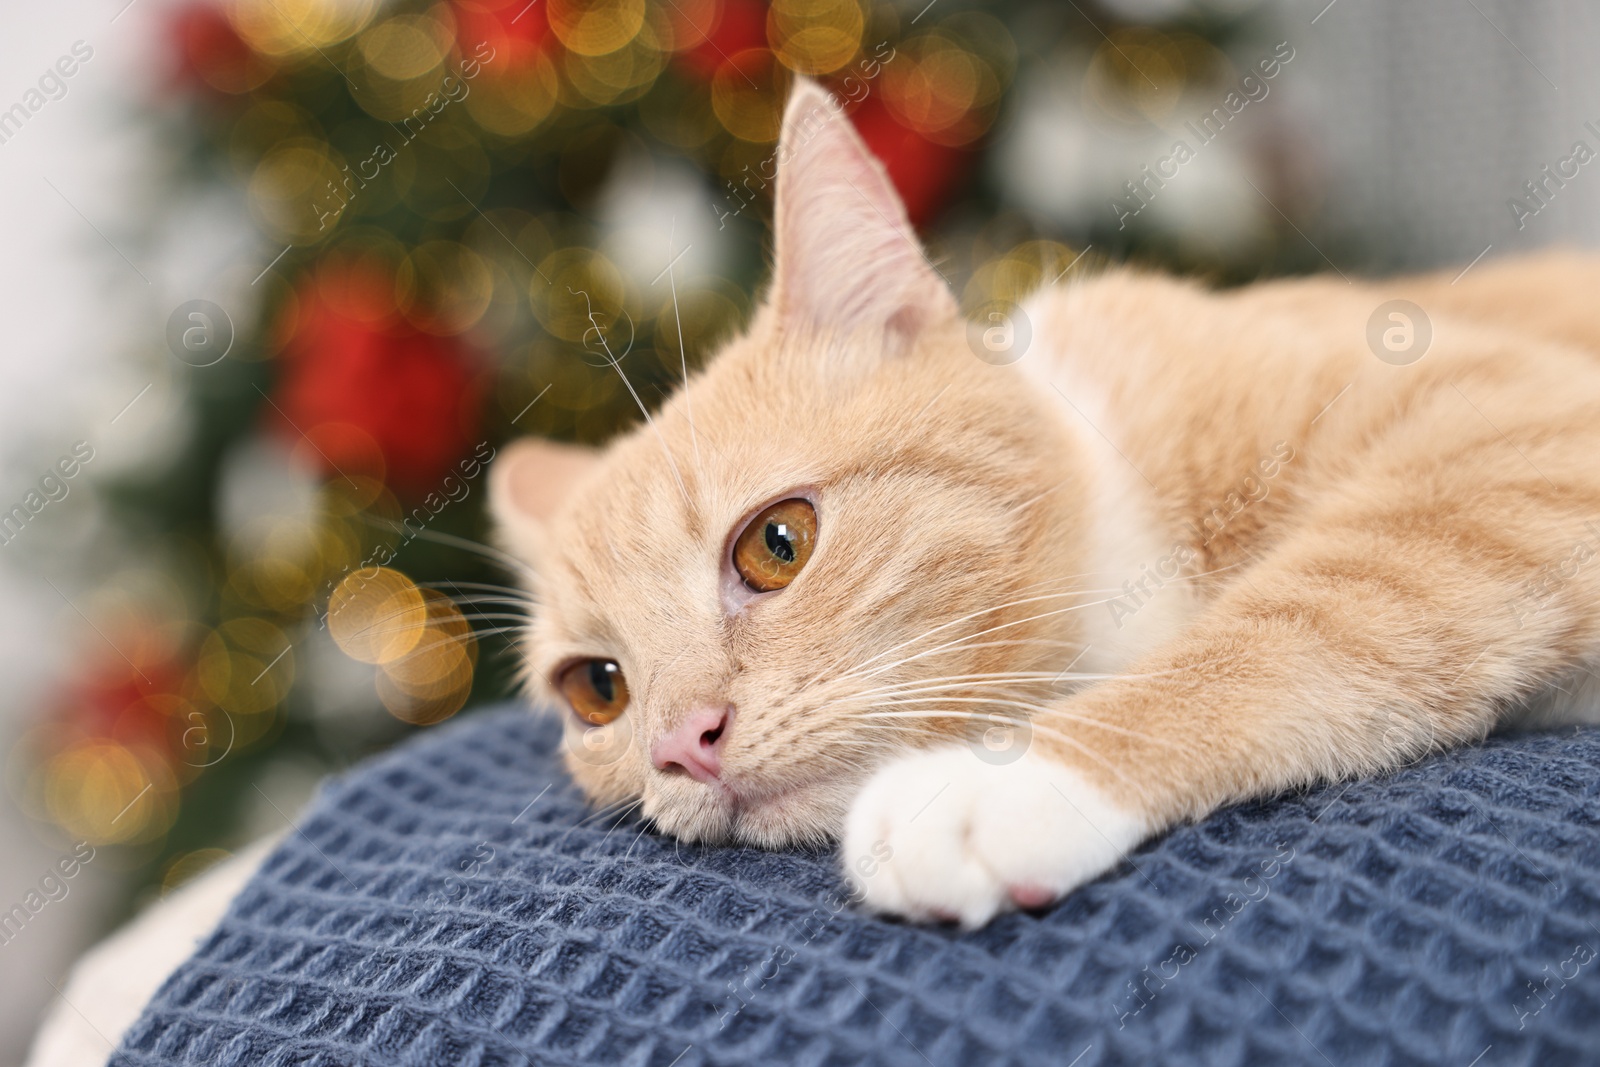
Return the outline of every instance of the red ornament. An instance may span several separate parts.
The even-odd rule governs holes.
[[[507,69],[523,66],[536,54],[547,49],[551,42],[547,14],[548,0],[454,0],[451,6],[457,22],[456,42],[463,57],[475,56],[480,45],[487,43],[493,50],[493,63],[505,62]]]
[[[296,317],[279,359],[281,374],[272,401],[262,412],[268,426],[297,449],[306,450],[330,477],[381,474],[392,489],[413,498],[439,491],[445,474],[478,440],[485,377],[477,357],[459,337],[443,337],[421,332],[393,309],[393,280],[366,268],[324,267],[317,279],[300,287]],[[374,470],[374,453],[381,458],[381,470]]]
[[[168,16],[174,58],[171,80],[176,87],[187,90],[201,89],[230,94],[244,93],[263,84],[273,71],[271,65],[242,39],[216,3],[201,0],[179,7]]]
[[[883,162],[906,207],[911,223],[920,227],[930,220],[946,202],[966,171],[972,155],[968,150],[938,143],[903,125],[894,118],[877,95],[867,97],[851,115],[852,122],[872,153]]]
[[[677,61],[692,74],[708,82],[719,68],[742,51],[767,48],[768,4],[759,0],[717,0],[713,3],[692,3],[675,13],[675,20],[686,39],[696,42],[678,52]]]
[[[183,665],[171,660],[144,663],[136,672],[121,660],[107,658],[90,667],[85,677],[71,686],[64,704],[73,726],[88,736],[110,738],[126,744],[145,743],[161,749],[169,747],[172,738],[169,720],[160,710],[160,696],[182,691]]]

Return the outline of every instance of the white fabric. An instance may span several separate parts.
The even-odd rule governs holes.
[[[276,835],[252,845],[161,900],[81,958],[50,1007],[37,1034],[26,1067],[100,1067],[107,1062],[121,1038],[162,983],[214,929],[228,906],[279,840]]]

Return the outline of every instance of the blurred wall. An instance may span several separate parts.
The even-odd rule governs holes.
[[[22,810],[18,796],[29,775],[19,744],[60,682],[74,674],[73,651],[104,639],[89,622],[103,570],[126,560],[127,548],[114,542],[90,485],[184,447],[187,437],[182,380],[162,338],[166,317],[181,300],[204,290],[220,262],[255,257],[254,238],[237,207],[190,198],[174,216],[151,212],[152,192],[167,183],[160,128],[146,122],[138,107],[164,74],[153,58],[172,0],[58,0],[47,4],[9,5],[0,16],[0,111],[22,100],[66,56],[76,56],[72,75],[46,85],[47,101],[0,142],[0,231],[5,237],[0,276],[0,511],[18,503],[78,440],[96,454],[60,500],[53,500],[13,540],[0,545],[0,744],[8,788],[0,797],[0,912],[21,903],[74,842]],[[76,955],[102,934],[121,891],[115,850],[101,850],[15,937],[0,943],[0,1065],[21,1063],[35,1027]]]
[[[1342,268],[1405,269],[1467,263],[1490,246],[1490,258],[1562,242],[1600,244],[1600,5],[1582,0],[1334,0],[1277,0],[1283,30],[1301,53],[1281,88],[1300,116],[1298,148],[1321,161],[1320,203],[1310,233],[1338,263],[1336,250],[1353,250]],[[1547,206],[1530,197],[1523,183],[1544,179],[1542,167],[1556,168],[1580,140],[1598,157],[1560,185],[1547,181]],[[1538,213],[1518,219],[1507,203],[1515,197]]]

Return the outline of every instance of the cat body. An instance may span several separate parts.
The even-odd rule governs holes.
[[[1224,293],[1153,274],[1118,269],[1044,288],[1022,306],[1032,340],[1005,366],[977,359],[945,282],[924,258],[887,179],[824,94],[803,82],[791,98],[780,143],[774,286],[749,327],[661,409],[602,453],[529,441],[505,450],[494,471],[494,502],[507,548],[530,562],[538,610],[524,647],[532,689],[569,705],[569,766],[597,803],[634,807],[677,836],[768,845],[841,839],[845,867],[870,908],[979,925],[1002,908],[1041,906],[1108,869],[1148,836],[1234,801],[1397,767],[1439,747],[1477,740],[1530,701],[1557,720],[1588,704],[1574,683],[1600,641],[1600,320],[1588,297],[1600,282],[1600,261],[1571,254],[1474,268],[1465,274],[1357,284],[1335,277],[1268,283]]]

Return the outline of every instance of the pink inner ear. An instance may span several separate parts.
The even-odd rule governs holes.
[[[598,454],[592,449],[529,438],[525,438],[503,447],[493,465],[492,484],[493,504],[502,521],[521,521],[542,524],[547,522],[564,503],[576,485],[598,465]]]
[[[926,261],[903,206],[883,166],[870,153],[847,118],[827,94],[810,82],[800,81],[787,106],[781,139],[776,212],[777,271],[774,289],[781,318],[790,324],[831,329],[846,333],[869,328],[908,338],[931,322],[957,313],[948,287]]]

